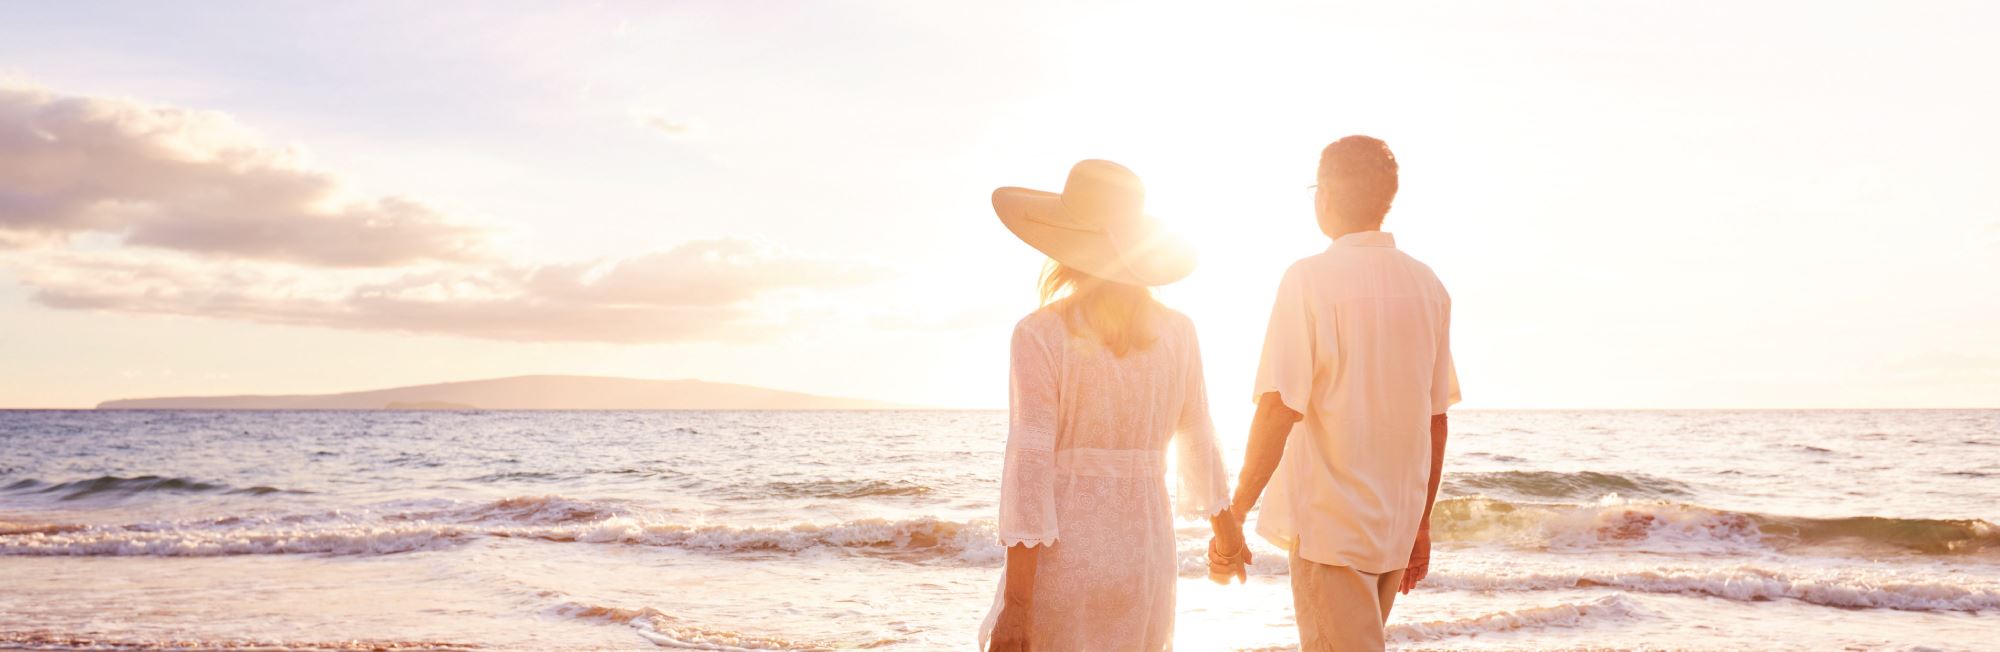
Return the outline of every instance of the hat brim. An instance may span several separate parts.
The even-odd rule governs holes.
[[[1150,217],[1142,217],[1102,229],[1078,225],[1084,223],[1069,214],[1058,193],[1004,186],[996,190],[992,198],[994,209],[1001,222],[1022,241],[1060,263],[1096,277],[1116,282],[1144,286],[1166,285],[1184,278],[1193,271],[1196,261],[1194,249],[1189,243],[1171,233]]]

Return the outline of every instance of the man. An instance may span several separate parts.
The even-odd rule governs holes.
[[[1460,399],[1449,343],[1450,299],[1429,267],[1395,248],[1393,236],[1380,230],[1398,187],[1398,162],[1384,142],[1367,136],[1348,136],[1324,148],[1319,166],[1315,206],[1320,229],[1334,241],[1325,252],[1298,261],[1284,274],[1270,320],[1255,388],[1257,408],[1234,501],[1217,520],[1217,539],[1211,543],[1211,578],[1241,577],[1248,552],[1241,537],[1241,517],[1271,488],[1256,531],[1289,554],[1301,650],[1382,650],[1384,625],[1397,593],[1410,591],[1429,572],[1429,518],[1439,484],[1447,433],[1445,410]]]

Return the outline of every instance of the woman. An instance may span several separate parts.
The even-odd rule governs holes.
[[[1061,194],[1014,188],[997,189],[992,200],[1002,222],[1020,238],[1052,259],[1041,283],[1043,307],[1019,321],[1012,338],[1009,432],[1002,480],[999,537],[1007,552],[1007,566],[994,607],[982,628],[982,649],[1059,651],[1170,650],[1178,561],[1165,481],[1167,448],[1174,439],[1181,515],[1210,517],[1215,525],[1229,523],[1227,479],[1210,420],[1195,332],[1188,318],[1157,303],[1148,288],[1178,280],[1193,270],[1192,251],[1143,214],[1143,188],[1134,173],[1112,162],[1087,159],[1074,167]],[[1234,527],[1215,527],[1218,537],[1237,532]]]

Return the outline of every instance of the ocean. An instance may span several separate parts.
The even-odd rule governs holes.
[[[0,649],[431,649],[970,650],[1004,562],[992,530],[1005,430],[1004,412],[392,412],[0,411]],[[1387,632],[1393,649],[2000,649],[2000,411],[1455,411],[1430,581],[1398,603]],[[1250,584],[1219,587],[1202,577],[1206,523],[1182,522],[1178,650],[1286,649],[1295,642],[1284,555],[1257,540]],[[1224,443],[1232,461],[1240,459],[1241,434]]]

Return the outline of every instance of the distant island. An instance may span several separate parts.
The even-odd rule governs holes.
[[[439,401],[428,401],[410,402],[392,401],[382,408],[388,410],[476,410],[481,409],[476,406],[468,404]]]
[[[256,395],[122,399],[99,403],[98,409],[174,409],[253,410],[276,409],[389,410],[686,410],[694,409],[759,410],[909,409],[918,407],[869,400],[827,397],[742,385],[691,380],[653,380],[587,376],[535,375],[318,395]]]

